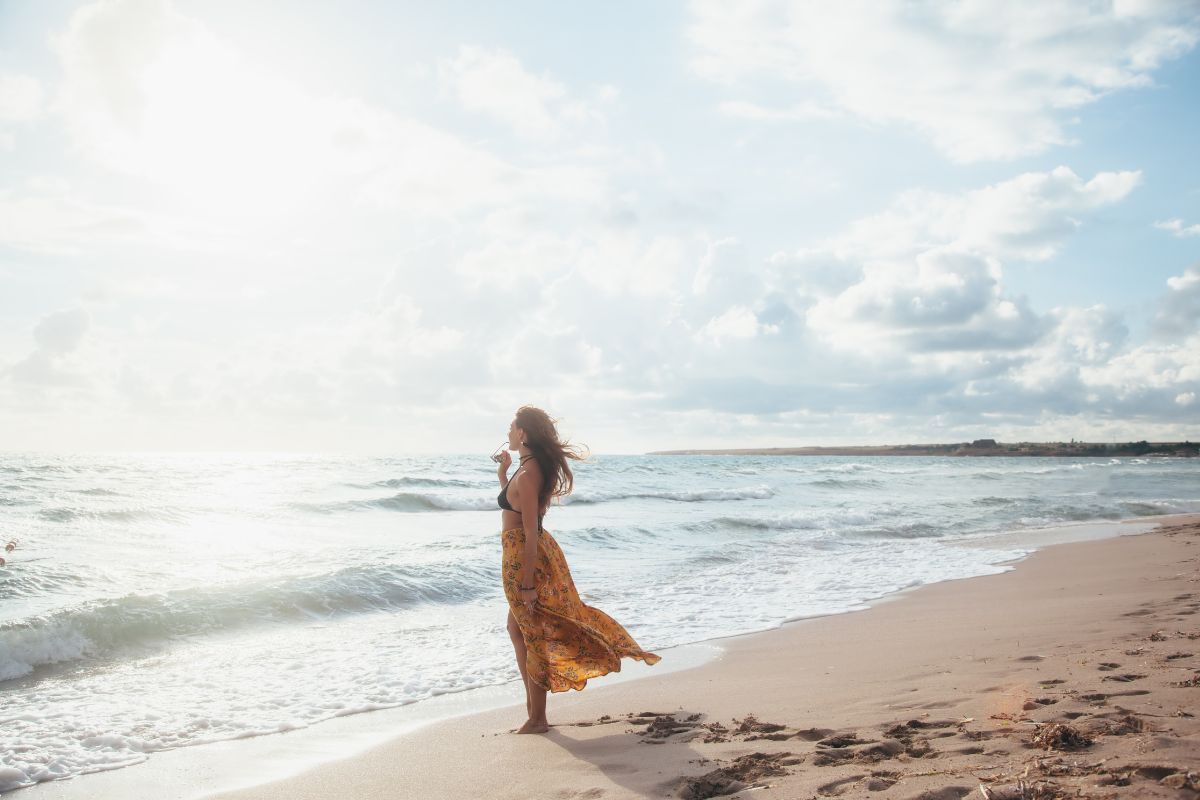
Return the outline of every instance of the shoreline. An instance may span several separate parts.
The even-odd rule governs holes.
[[[273,787],[289,786],[288,796],[294,796],[296,781],[330,770],[335,772],[382,749],[408,747],[423,737],[412,735],[421,730],[432,736],[445,736],[447,731],[478,730],[480,724],[494,728],[524,704],[518,681],[437,697],[404,706],[330,720],[293,732],[225,741],[153,753],[148,762],[28,787],[11,796],[41,800],[68,800],[83,796],[100,798],[136,796],[152,784],[158,797],[276,797]],[[572,692],[550,696],[551,736],[558,735],[558,725],[593,704],[628,705],[620,700],[644,695],[647,684],[660,685],[660,695],[670,696],[670,680],[661,680],[670,673],[679,677],[720,671],[722,663],[751,642],[771,642],[809,624],[841,626],[844,620],[868,614],[899,605],[929,589],[975,583],[966,579],[949,579],[902,589],[864,602],[864,607],[836,613],[787,620],[774,628],[714,638],[662,650],[692,659],[683,665],[666,656],[661,663],[674,668],[666,671],[626,659],[621,672],[606,676],[586,693]],[[970,576],[980,581],[1014,574],[1023,564],[1062,545],[1081,546],[1137,537],[1146,531],[1125,530],[1140,524],[1151,533],[1179,520],[1200,519],[1194,515],[1168,515],[1100,523],[1078,523],[999,535],[1029,539],[1038,533],[1058,532],[1065,542],[1039,541],[1035,550],[996,565],[1015,565],[995,574]],[[947,546],[988,546],[971,540],[960,540]],[[1108,528],[1103,538],[1096,538],[1096,528]],[[435,784],[429,784],[423,791],[435,791]],[[519,740],[539,737],[506,737]]]
[[[1160,450],[1143,451],[1109,443],[1073,443],[1069,445],[1060,443],[994,443],[987,445],[968,443],[893,445],[825,446],[716,449],[684,449],[649,451],[640,454],[649,456],[682,455],[868,457],[920,456],[927,457],[1036,458],[1071,458],[1094,459],[1129,458],[1155,458],[1188,459],[1200,456],[1197,445],[1189,441],[1149,443]]]

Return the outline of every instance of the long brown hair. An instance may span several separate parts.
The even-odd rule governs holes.
[[[560,497],[572,493],[574,481],[574,475],[568,463],[568,459],[583,460],[591,453],[585,446],[586,454],[578,446],[560,440],[555,424],[558,420],[550,417],[543,409],[525,404],[516,411],[515,425],[524,431],[525,435],[523,443],[531,452],[539,465],[543,478],[543,484],[539,492],[539,515],[544,505],[548,508],[550,497],[555,496]]]

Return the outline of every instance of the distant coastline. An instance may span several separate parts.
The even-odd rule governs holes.
[[[1200,445],[1189,441],[1177,442],[1153,442],[1143,441],[1120,443],[1058,442],[1032,443],[1028,442],[1006,443],[988,439],[959,443],[862,446],[751,448],[723,449],[692,449],[649,451],[645,455],[789,455],[812,456],[983,456],[1006,457],[1124,457],[1156,456],[1191,457],[1200,456]]]

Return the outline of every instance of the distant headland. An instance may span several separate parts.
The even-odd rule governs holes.
[[[1032,456],[1053,457],[1128,457],[1151,456],[1200,457],[1200,444],[1189,442],[1153,442],[1143,441],[1120,443],[1061,442],[1033,442],[1004,443],[991,439],[979,439],[971,442],[942,444],[859,446],[668,450],[650,451],[646,455],[791,455],[814,456],[965,456],[1026,457]]]

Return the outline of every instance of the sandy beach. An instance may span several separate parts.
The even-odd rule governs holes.
[[[550,734],[519,736],[507,733],[523,721],[522,708],[512,706],[436,723],[355,756],[276,782],[217,796],[223,800],[416,797],[584,798],[752,796],[762,798],[859,797],[928,798],[985,797],[981,784],[997,797],[1027,797],[1186,797],[1200,794],[1200,748],[1200,626],[1200,517],[1174,517],[1148,533],[1049,546],[1016,563],[1012,572],[917,587],[861,612],[797,621],[779,629],[723,640],[724,655],[698,668],[606,686],[600,678],[583,691],[550,696]]]

